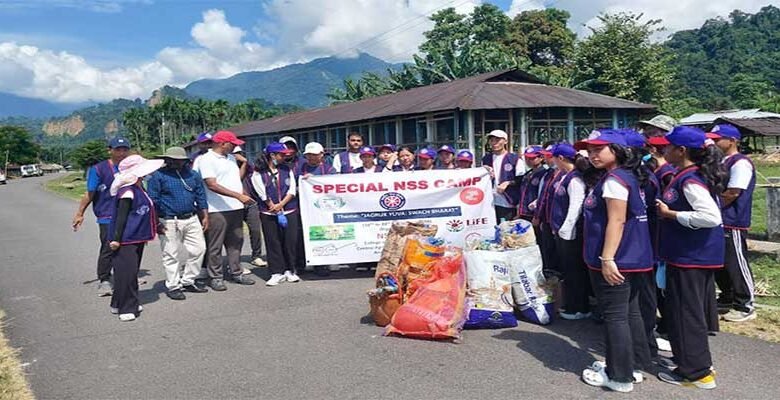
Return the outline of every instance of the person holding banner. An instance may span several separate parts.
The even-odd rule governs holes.
[[[385,167],[384,172],[408,171],[412,171],[416,169],[414,162],[415,158],[414,150],[407,146],[398,147],[398,151],[391,154],[388,163]],[[388,164],[393,167],[388,168]]]
[[[455,150],[450,146],[445,144],[440,147],[437,152],[438,156],[439,165],[436,169],[456,169],[455,160]]]
[[[329,175],[337,173],[335,168],[324,160],[324,148],[319,142],[311,142],[305,145],[304,153],[305,163],[300,164],[297,175],[305,179],[309,176],[314,175]]]
[[[362,166],[357,168],[352,171],[355,173],[367,173],[382,172],[384,167],[376,164],[374,156],[376,155],[375,151],[370,147],[366,146],[360,149],[360,157],[362,162]]]
[[[474,159],[474,155],[468,150],[462,150],[457,153],[456,160],[458,170],[459,169],[467,169],[473,167]]]
[[[351,173],[356,168],[360,167],[362,164],[360,157],[360,150],[363,145],[363,136],[358,132],[351,132],[348,137],[348,150],[337,154],[333,161],[333,167],[340,173]]]
[[[417,170],[433,170],[435,166],[436,151],[433,149],[424,147],[419,150],[417,155],[418,161]]]
[[[496,215],[496,219],[499,223],[503,220],[511,220],[515,218],[517,214],[517,206],[520,196],[520,187],[514,184],[514,180],[518,174],[518,156],[512,153],[507,150],[508,137],[507,133],[501,130],[493,130],[488,135],[488,143],[490,147],[491,153],[485,155],[482,159],[482,166],[489,170],[494,186],[494,207]]]
[[[300,282],[297,272],[299,249],[298,241],[302,238],[300,216],[296,194],[297,188],[295,177],[289,166],[284,163],[285,157],[290,152],[282,143],[272,142],[264,148],[264,153],[256,162],[257,169],[252,178],[252,184],[260,199],[259,208],[266,248],[268,265],[273,276],[266,282],[266,286],[275,286],[283,282]]]
[[[395,156],[396,149],[395,145],[391,144],[383,144],[377,148],[377,164],[384,169],[382,171],[389,171],[393,170],[397,158]]]

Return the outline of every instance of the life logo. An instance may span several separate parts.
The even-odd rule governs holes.
[[[402,194],[395,192],[390,192],[382,195],[379,200],[379,205],[386,210],[392,211],[397,210],[403,207],[406,203],[406,199]]]
[[[664,202],[669,203],[675,202],[679,197],[678,191],[673,188],[671,188],[663,192],[663,198]]]
[[[449,232],[461,232],[465,228],[465,224],[464,221],[458,219],[455,219],[451,220],[446,223],[446,227]]]

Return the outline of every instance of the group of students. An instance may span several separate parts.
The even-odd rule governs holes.
[[[755,318],[752,274],[746,258],[745,231],[750,228],[752,193],[755,186],[755,170],[749,158],[739,153],[740,130],[731,125],[717,125],[706,133],[699,128],[671,125],[663,115],[645,122],[641,133],[631,129],[594,131],[587,139],[572,144],[563,142],[525,148],[520,157],[506,150],[507,136],[502,130],[489,133],[490,153],[483,158],[483,166],[490,170],[495,182],[495,211],[498,219],[524,218],[533,224],[546,272],[558,274],[563,278],[561,318],[571,320],[590,318],[594,313],[604,322],[606,334],[606,360],[595,362],[583,370],[582,379],[588,384],[626,393],[644,379],[640,371],[649,369],[653,363],[662,368],[658,375],[663,382],[705,389],[716,388],[707,335],[718,330],[719,311],[725,321],[740,322]],[[658,357],[659,344],[670,344],[673,358]],[[668,337],[668,342],[657,339],[657,333]],[[590,296],[595,293],[596,305],[591,307]],[[716,280],[722,292],[716,299]]]

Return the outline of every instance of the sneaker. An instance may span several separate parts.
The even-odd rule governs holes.
[[[270,278],[266,283],[266,286],[276,286],[280,283],[281,283],[287,280],[286,279],[285,275],[281,274],[273,274]]]
[[[147,283],[147,280],[143,278],[139,278],[141,277],[137,278],[137,284],[140,285],[138,286],[143,285]]]
[[[757,315],[754,309],[753,311],[745,312],[736,310],[732,310],[722,316],[722,319],[728,322],[744,322],[756,319]]]
[[[136,315],[132,313],[127,313],[125,314],[120,314],[119,316],[119,320],[124,322],[136,320]]]
[[[595,369],[591,366],[582,371],[582,380],[589,385],[597,387],[604,387],[617,392],[627,393],[633,391],[633,382],[617,382],[609,379],[604,369]]]
[[[566,320],[579,320],[586,319],[590,318],[592,314],[590,313],[584,313],[578,312],[571,314],[573,313],[560,312],[559,314],[561,318],[565,319]]]
[[[668,383],[685,387],[693,387],[701,389],[716,389],[716,384],[714,374],[710,373],[704,377],[694,381],[691,381],[685,378],[673,371],[667,372],[658,372],[658,378],[662,381]]]
[[[209,281],[208,285],[212,290],[217,291],[223,291],[227,290],[227,288],[224,283],[222,279],[216,278],[214,278]]]
[[[288,270],[289,271],[285,271],[284,275],[287,282],[295,283],[300,281],[300,279],[298,275]]]
[[[659,367],[664,368],[669,370],[673,370],[677,368],[676,362],[672,359],[666,357],[658,356],[656,362],[656,363]]]
[[[205,293],[209,291],[206,288],[195,283],[188,285],[183,285],[181,289],[185,292],[196,293]]]
[[[656,344],[659,351],[671,352],[672,350],[669,340],[662,338],[658,337],[660,338],[656,338]]]
[[[237,284],[242,285],[254,285],[255,281],[247,276],[243,275],[239,275],[231,277],[230,281]]]
[[[242,275],[248,275],[252,274],[252,271],[248,268],[244,266],[242,266]]]
[[[250,262],[254,265],[260,267],[265,267],[267,266],[267,262],[260,257],[256,257]]]
[[[634,370],[632,373],[633,384],[638,384],[644,382],[644,375],[639,370]],[[606,363],[603,361],[595,361],[589,368],[595,371],[604,370],[606,369]]]
[[[167,297],[171,299],[172,300],[185,300],[186,298],[185,294],[183,293],[182,289],[175,289],[166,292]]]
[[[111,314],[118,314],[119,312],[118,308],[110,307],[110,310]],[[138,310],[139,313],[143,311],[143,309],[142,305],[139,305],[137,310]]]
[[[113,290],[111,282],[106,280],[107,281],[103,281],[99,282],[97,290],[98,297],[103,297],[112,296],[113,292]]]

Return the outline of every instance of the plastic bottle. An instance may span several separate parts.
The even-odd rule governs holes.
[[[288,221],[286,216],[283,212],[279,212],[281,213],[277,214],[277,221],[279,225],[283,228],[287,228],[288,224]]]

